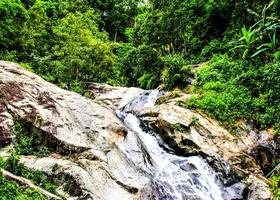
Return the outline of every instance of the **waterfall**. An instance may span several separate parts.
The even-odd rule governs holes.
[[[203,158],[199,156],[181,157],[167,152],[161,148],[156,137],[152,134],[143,130],[140,125],[140,121],[134,113],[144,108],[151,107],[155,104],[159,94],[158,90],[152,90],[136,98],[116,112],[119,118],[121,118],[127,128],[130,130],[125,140],[119,144],[119,147],[126,156],[133,164],[144,172],[148,174],[151,179],[153,191],[154,189],[155,199],[160,200],[223,200],[223,189],[214,171]]]

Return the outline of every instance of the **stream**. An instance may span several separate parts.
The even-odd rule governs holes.
[[[122,120],[126,127],[130,130],[125,140],[119,144],[119,147],[126,156],[130,162],[145,173],[150,177],[154,194],[153,199],[160,200],[221,200],[226,199],[223,195],[224,189],[215,172],[201,156],[181,157],[171,153],[163,148],[159,139],[150,131],[144,131],[140,125],[140,121],[134,113],[144,108],[153,107],[160,94],[156,89],[145,93],[134,99],[124,107],[116,111],[117,116]]]

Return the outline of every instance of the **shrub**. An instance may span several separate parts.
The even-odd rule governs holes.
[[[187,106],[195,108],[199,108],[203,110],[225,124],[229,125],[240,119],[244,119],[259,129],[271,127],[279,128],[280,112],[279,108],[280,102],[280,96],[279,73],[280,66],[278,62],[261,66],[254,66],[252,63],[240,60],[232,60],[226,55],[222,55],[218,56],[214,56],[209,63],[200,69],[197,74],[197,82],[195,86],[195,92],[199,93],[199,95],[192,98],[186,103]]]
[[[19,200],[47,200],[47,198],[37,191],[32,189],[26,189],[21,187],[16,183],[12,181],[5,179],[1,174],[0,176],[0,194],[1,200],[12,200],[10,199]]]
[[[141,76],[141,77],[137,79],[138,83],[141,88],[151,89],[156,79],[156,77],[153,73],[149,72],[145,73]]]
[[[273,196],[273,200],[277,200],[280,199],[280,175],[274,175],[270,180],[270,187],[274,197]]]
[[[25,127],[21,124],[19,122],[15,122],[14,128],[16,136],[15,150],[17,154],[24,155],[35,155],[39,157],[44,157],[48,155],[49,153],[50,152],[48,147],[44,146],[44,144],[39,141],[37,141],[35,136],[30,133],[27,127]]]
[[[20,156],[14,152],[5,160],[2,158],[0,158],[0,167],[18,176],[21,176],[27,179],[31,180],[37,185],[53,193],[55,193],[55,191],[58,187],[59,186],[55,184],[47,177],[46,173],[45,175],[42,171],[37,170],[29,169],[22,164],[21,162],[20,164]]]
[[[164,67],[162,72],[161,75],[161,80],[163,84],[163,87],[168,90],[173,88],[176,86],[183,88],[187,86],[187,85],[191,83],[190,79],[194,76],[191,70],[191,67],[187,65],[186,61],[185,60],[182,55],[176,54],[172,54],[174,55],[170,55],[161,57],[162,62]]]

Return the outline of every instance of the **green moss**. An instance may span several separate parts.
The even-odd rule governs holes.
[[[199,124],[199,119],[195,116],[193,114],[190,125],[198,126]]]
[[[4,98],[5,97],[5,93],[4,92],[0,90],[0,99]]]
[[[159,97],[157,101],[156,100],[156,104],[162,104],[168,101],[169,100],[176,98],[181,96],[182,91],[178,89],[173,90],[171,93],[170,93],[167,95],[166,95]]]

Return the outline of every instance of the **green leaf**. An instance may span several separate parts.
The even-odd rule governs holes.
[[[258,50],[262,48],[263,47],[269,47],[270,48],[274,45],[271,43],[265,43],[256,48],[258,49]]]
[[[261,49],[253,54],[251,57],[252,58],[267,50],[270,48],[264,48],[262,49]]]
[[[231,49],[232,50],[240,48],[247,47],[247,45],[239,45]]]
[[[274,58],[275,60],[279,60],[280,56],[280,51],[278,51],[274,53]]]
[[[243,53],[242,56],[243,59],[245,59],[249,51],[247,48]]]

